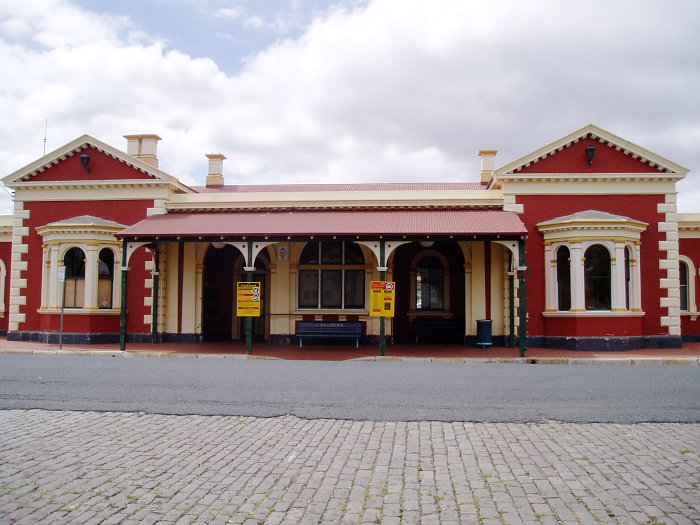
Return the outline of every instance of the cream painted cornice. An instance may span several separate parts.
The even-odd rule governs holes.
[[[623,182],[627,183],[644,182],[676,182],[683,179],[685,175],[665,173],[656,174],[632,173],[596,173],[592,174],[572,173],[536,173],[514,174],[509,173],[499,177],[498,182],[520,182],[541,183],[546,182],[569,183],[600,183]]]
[[[115,179],[113,180],[91,181],[49,181],[40,183],[30,182],[21,182],[13,183],[12,188],[16,190],[37,191],[55,190],[94,189],[135,188],[172,188],[172,183],[164,180],[150,179]]]
[[[675,180],[682,179],[689,170],[684,167],[594,125],[590,124],[574,132],[510,163],[494,171],[494,182],[492,186],[496,187],[504,181],[513,179],[522,180],[522,178],[532,179],[534,175],[529,173],[518,176],[517,171],[530,166],[549,156],[553,155],[567,147],[578,142],[590,134],[594,139],[657,169],[660,174],[599,174],[603,177],[591,175],[576,174],[577,177],[588,177],[601,182],[612,175],[619,177],[636,177],[646,180],[656,180],[660,177],[673,175]],[[562,174],[543,174],[542,177],[551,178],[562,177]]]
[[[679,231],[700,231],[700,213],[678,213],[677,218]]]
[[[598,235],[604,232],[613,232],[619,236],[621,232],[630,232],[634,238],[639,239],[640,234],[648,228],[648,223],[629,218],[595,210],[588,210],[538,223],[537,228],[549,240],[560,238],[562,234],[571,235],[571,232],[576,232],[583,237],[589,237],[592,233]]]
[[[388,192],[355,191],[351,192],[281,192],[233,193],[173,194],[166,204],[166,210],[171,211],[266,209],[326,209],[349,208],[421,208],[502,207],[503,203],[502,192],[497,190],[465,190],[461,191],[445,190],[403,190]]]
[[[53,151],[5,177],[1,180],[4,185],[14,189],[32,183],[28,182],[33,176],[86,149],[91,146],[111,157],[136,169],[149,176],[155,181],[162,184],[166,183],[181,192],[190,193],[195,191],[181,183],[174,177],[130,155],[88,135],[84,135]]]

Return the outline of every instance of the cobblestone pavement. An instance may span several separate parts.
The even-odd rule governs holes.
[[[535,424],[354,422],[335,420],[303,420],[289,416],[274,418],[148,415],[129,413],[57,412],[33,410],[0,410],[0,523],[50,524],[247,523],[467,523],[500,524],[607,523],[664,524],[700,522],[700,424]]]

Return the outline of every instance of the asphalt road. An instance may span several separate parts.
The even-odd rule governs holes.
[[[383,421],[437,420],[442,421],[536,422],[551,420],[571,422],[700,422],[700,366],[676,366],[473,364],[434,362],[342,362],[200,359],[167,359],[0,355],[0,409],[31,409],[140,412],[164,414],[242,415],[264,417],[291,414],[299,417]]]

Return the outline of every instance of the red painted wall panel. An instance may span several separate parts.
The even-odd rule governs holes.
[[[579,317],[575,318],[569,317],[563,317],[555,318],[549,317],[545,319],[547,336],[584,337],[603,337],[612,335],[617,336],[637,336],[643,332],[642,317]]]
[[[586,138],[551,156],[534,163],[518,172],[519,174],[525,173],[660,173],[657,169],[615,149],[590,138]],[[592,163],[589,167],[585,150],[588,145],[595,146],[596,152]]]
[[[664,195],[614,195],[578,196],[574,195],[534,196],[517,196],[517,202],[524,204],[524,213],[520,216],[528,230],[527,251],[526,258],[529,269],[527,302],[529,318],[528,333],[535,336],[547,334],[545,319],[542,313],[545,308],[545,269],[543,236],[537,229],[536,225],[541,222],[581,211],[593,209],[628,217],[650,223],[646,230],[642,233],[640,265],[642,276],[642,308],[646,314],[641,321],[642,335],[654,335],[667,334],[667,329],[660,325],[662,310],[659,305],[660,291],[658,283],[663,274],[658,267],[658,260],[663,255],[657,247],[662,235],[658,232],[657,223],[663,219],[663,215],[657,212],[657,204],[664,202]]]
[[[152,177],[94,148],[90,147],[85,150],[73,155],[41,172],[29,179],[30,182],[69,181],[131,180],[136,179],[152,179]],[[82,167],[79,157],[82,153],[86,153],[90,156],[89,173]]]
[[[51,202],[25,202],[25,209],[30,211],[30,218],[23,223],[29,228],[29,235],[25,239],[30,249],[23,259],[27,262],[27,271],[22,275],[27,277],[28,287],[25,291],[27,298],[26,305],[20,311],[26,313],[26,322],[19,325],[19,331],[51,330],[57,328],[55,316],[46,316],[37,312],[41,305],[42,265],[42,238],[36,231],[37,227],[61,220],[82,215],[90,215],[128,225],[132,224],[146,217],[146,209],[153,206],[153,201],[149,200],[139,201],[119,201],[118,205],[111,201]],[[151,310],[144,306],[144,297],[149,291],[145,290],[143,284],[147,276],[143,265],[147,256],[144,249],[138,249],[132,257],[130,265],[127,307],[129,312],[127,327],[128,331],[134,333],[148,332],[151,328],[143,323],[143,316]],[[64,328],[66,332],[89,332],[94,329],[101,331],[118,332],[119,319],[116,315],[116,326],[113,316],[66,315]]]
[[[4,291],[4,297],[5,311],[0,318],[0,330],[6,331],[8,327],[9,309],[10,286],[11,268],[11,242],[2,242],[0,245],[0,260],[2,260],[4,264],[6,272],[4,283],[5,286]]]
[[[700,279],[698,275],[700,268],[700,238],[693,238],[691,239],[679,239],[679,251],[680,255],[690,258],[695,268],[695,274],[689,277],[689,285],[694,285],[696,302],[696,307],[700,301]],[[700,317],[693,321],[688,315],[681,315],[681,327],[683,335],[693,335],[700,336]]]

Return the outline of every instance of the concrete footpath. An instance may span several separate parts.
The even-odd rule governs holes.
[[[564,364],[663,365],[700,365],[700,343],[687,343],[678,349],[645,349],[629,351],[571,351],[542,348],[528,348],[524,358],[519,357],[518,349],[501,347],[473,348],[460,345],[387,345],[384,357],[380,356],[378,347],[366,345],[356,348],[351,345],[306,345],[302,348],[292,345],[269,345],[265,343],[254,343],[252,355],[247,355],[244,343],[234,341],[223,343],[169,343],[153,344],[135,343],[127,345],[126,351],[120,351],[117,344],[102,344],[86,345],[64,344],[59,350],[59,345],[34,342],[9,341],[0,337],[0,354],[13,354],[95,356],[122,358],[140,357],[145,358],[199,358],[252,359],[320,360],[324,361],[347,360],[392,361],[433,361],[475,363]]]
[[[149,415],[135,413],[55,412],[36,410],[0,410],[0,524],[278,524],[419,524],[435,523],[454,524],[695,524],[700,522],[700,424],[565,424],[554,422],[535,424],[440,422],[359,422],[332,420],[304,420],[289,416],[271,418]]]

